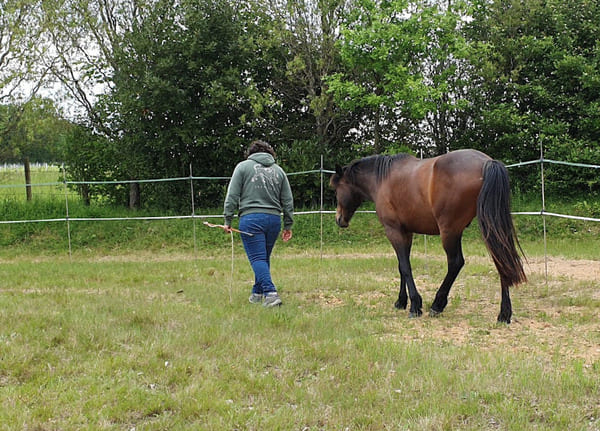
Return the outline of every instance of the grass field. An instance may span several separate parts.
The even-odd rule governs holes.
[[[272,311],[247,303],[253,277],[237,236],[232,249],[229,235],[198,226],[194,244],[191,221],[147,222],[82,222],[72,227],[73,256],[68,256],[65,224],[1,227],[0,259],[0,430],[458,430],[600,430],[600,271],[596,225],[549,219],[549,280],[545,280],[540,218],[517,218],[530,282],[512,290],[514,316],[512,325],[497,325],[500,297],[498,277],[473,225],[465,234],[464,249],[467,262],[451,292],[448,308],[440,318],[409,319],[406,311],[393,309],[399,282],[396,259],[372,215],[357,215],[350,229],[341,231],[325,217],[323,249],[320,244],[319,216],[298,217],[291,243],[276,245],[272,271],[285,305]],[[413,249],[413,273],[427,309],[446,270],[438,238],[417,236]],[[7,214],[55,211],[51,203],[19,206],[12,201],[4,207]],[[102,216],[104,209],[73,208]]]
[[[0,315],[0,430],[181,430],[188,429],[225,430],[339,430],[544,429],[595,430],[600,428],[600,290],[596,279],[551,278],[547,286],[540,274],[530,273],[530,283],[513,290],[514,322],[508,326],[494,323],[499,307],[498,279],[488,259],[471,257],[451,293],[449,306],[441,318],[408,319],[406,312],[393,309],[398,282],[395,260],[390,252],[356,249],[347,254],[325,253],[323,258],[279,245],[273,271],[285,304],[277,311],[246,303],[253,275],[239,249],[232,263],[226,242],[219,250],[190,254],[142,254],[88,258],[19,258],[1,262]],[[427,256],[417,253],[413,260],[415,276],[426,304],[430,304],[444,269],[442,257],[430,251]]]
[[[34,185],[33,192],[35,198],[42,196],[45,198],[51,197],[60,199],[64,202],[65,191],[63,184],[56,184],[63,181],[62,174],[57,166],[48,165],[43,167],[39,166],[31,166],[31,183]],[[12,168],[0,169],[0,199],[9,199],[15,201],[26,201],[25,180],[24,170],[21,166]],[[76,196],[72,193],[70,193],[71,198]]]

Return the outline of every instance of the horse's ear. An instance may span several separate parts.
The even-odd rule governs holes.
[[[336,165],[335,167],[335,171],[338,176],[341,177],[342,177],[344,173],[343,169],[340,165]]]

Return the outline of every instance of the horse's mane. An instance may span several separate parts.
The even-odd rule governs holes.
[[[355,185],[358,174],[363,174],[363,173],[375,175],[378,184],[382,182],[389,174],[391,166],[395,161],[403,159],[409,156],[409,154],[403,153],[393,155],[375,155],[356,160],[346,167],[344,174],[348,181]]]

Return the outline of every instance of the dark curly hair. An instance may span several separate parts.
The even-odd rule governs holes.
[[[262,152],[270,154],[275,158],[276,156],[275,152],[271,146],[271,145],[264,141],[260,140],[254,140],[250,145],[247,150],[247,156],[250,156],[251,154],[258,153]]]

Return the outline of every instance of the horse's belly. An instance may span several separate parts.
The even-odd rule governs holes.
[[[439,227],[435,221],[427,222],[427,220],[423,220],[418,223],[414,223],[406,226],[407,230],[414,233],[430,235],[439,235],[440,231]]]
[[[384,226],[388,226],[414,233],[432,235],[440,235],[440,229],[433,215],[417,211],[411,211],[406,210],[402,211],[384,212],[378,210],[378,215],[381,222]]]

